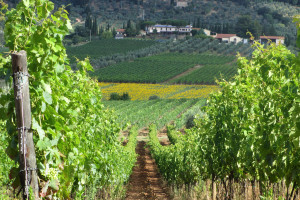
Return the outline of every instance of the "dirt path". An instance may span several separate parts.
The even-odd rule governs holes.
[[[203,65],[197,65],[195,66],[180,74],[179,74],[172,78],[163,82],[163,83],[167,83],[179,78],[185,76],[190,73],[197,69],[204,67],[203,66]]]
[[[133,169],[133,172],[130,177],[128,189],[126,195],[126,200],[152,200],[156,199],[161,200],[166,200],[171,199],[169,194],[168,189],[164,184],[162,180],[161,175],[159,174],[157,166],[154,159],[152,158],[149,150],[146,146],[146,142],[142,140],[139,140],[136,148],[136,152],[138,155],[136,165]],[[145,131],[140,134],[145,135]]]

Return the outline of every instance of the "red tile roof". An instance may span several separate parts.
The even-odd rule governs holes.
[[[118,29],[115,31],[123,33],[125,32],[125,29]]]
[[[285,37],[281,36],[260,36],[260,39],[285,39]]]
[[[218,34],[218,32],[216,38],[215,36],[216,39],[221,38],[228,38],[236,36],[236,34]]]
[[[201,30],[201,28],[192,28],[192,30]]]

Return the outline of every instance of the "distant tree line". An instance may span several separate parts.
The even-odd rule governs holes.
[[[300,5],[300,1],[298,0],[230,0],[236,2],[240,4],[248,6],[246,5],[248,5],[252,2],[277,2],[275,1],[280,2],[288,3],[294,5]],[[218,0],[221,1],[225,1],[223,0]]]
[[[212,31],[212,32],[221,33],[225,34],[234,33],[241,37],[245,38],[249,38],[250,36],[246,34],[250,31],[257,40],[261,35],[268,35],[277,36],[281,35],[277,33],[273,22],[273,18],[272,16],[271,20],[263,24],[256,20],[253,20],[251,16],[249,15],[244,15],[240,17],[239,17],[236,23],[237,24],[227,23],[208,23],[200,18],[195,19],[193,23],[193,27],[198,28],[208,29]],[[274,15],[277,20],[281,20],[282,23],[284,23],[288,24],[290,22],[285,20],[287,19],[286,18],[279,14],[274,12],[272,15],[273,17]],[[263,13],[264,8],[263,8],[259,10],[259,13],[263,15],[269,15],[267,11]],[[286,44],[289,45],[289,39],[290,39],[289,35],[286,35]]]

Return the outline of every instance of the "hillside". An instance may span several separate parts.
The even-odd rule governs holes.
[[[99,26],[121,28],[130,20],[136,23],[143,20],[157,22],[159,22],[164,19],[175,19],[184,20],[196,27],[206,28],[219,33],[237,33],[243,37],[247,29],[257,35],[271,35],[286,36],[288,46],[291,42],[293,45],[296,38],[296,27],[292,20],[294,16],[300,13],[299,5],[300,1],[296,0],[285,0],[269,2],[270,1],[219,0],[215,1],[199,0],[194,0],[188,1],[187,7],[176,7],[177,0],[166,0],[162,1],[154,0],[86,0],[82,1],[74,0],[52,0],[57,5],[68,5],[67,10],[69,11],[72,22],[76,25],[83,25],[88,14],[96,18]],[[7,0],[4,2],[10,2],[11,7],[16,0]]]

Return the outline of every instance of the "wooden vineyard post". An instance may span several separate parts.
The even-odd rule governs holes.
[[[216,200],[217,199],[216,196],[216,186],[215,177],[213,173],[212,178],[212,200]]]
[[[34,145],[33,140],[33,136],[31,128],[31,111],[29,91],[29,82],[28,80],[29,76],[27,66],[27,56],[25,51],[21,51],[12,53],[12,66],[14,85],[14,92],[16,113],[17,123],[17,128],[19,135],[19,143],[20,173],[20,177],[21,183],[23,190],[23,199],[29,199],[30,191],[32,191],[33,199],[39,199],[39,193],[36,163],[36,158]]]

